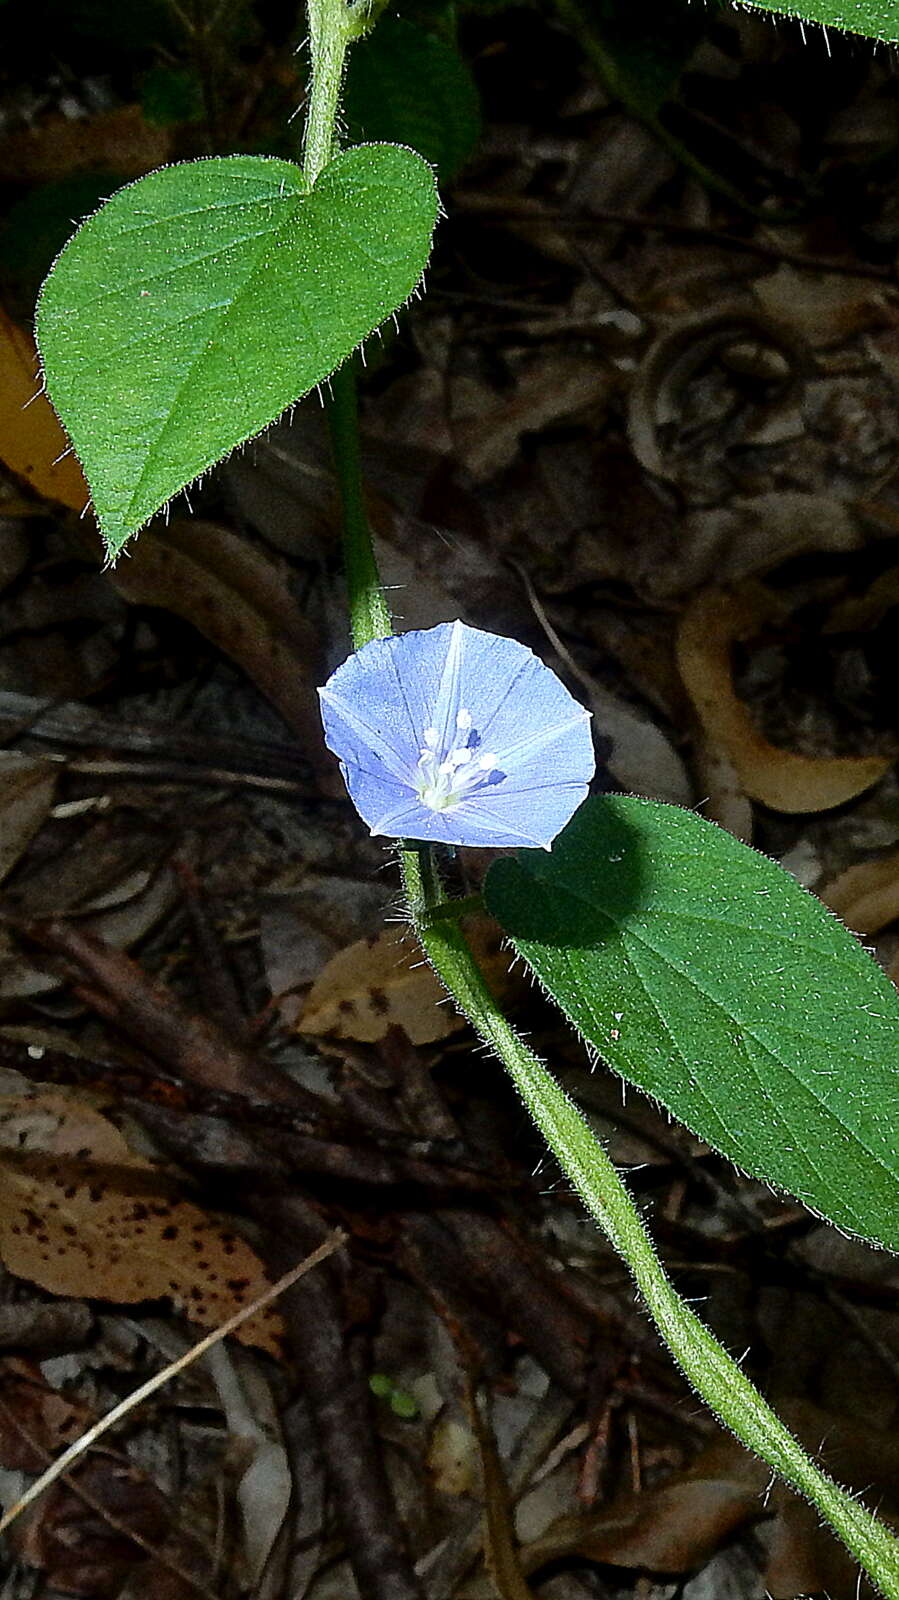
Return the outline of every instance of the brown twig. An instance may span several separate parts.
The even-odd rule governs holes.
[[[50,745],[87,749],[95,754],[75,761],[76,770],[95,773],[150,774],[174,781],[203,781],[281,787],[287,792],[313,794],[315,789],[296,774],[299,758],[295,743],[229,738],[206,734],[185,732],[162,723],[124,721],[77,702],[57,701],[0,689],[0,742],[5,743],[24,737]],[[127,762],[108,760],[96,751],[130,752],[137,759]]]
[[[345,1336],[346,1315],[336,1273],[326,1270],[299,1284],[285,1296],[284,1309],[295,1357],[301,1373],[359,1590],[366,1600],[424,1600],[424,1594],[401,1533],[401,1526],[377,1444],[367,1383]],[[325,1223],[298,1195],[275,1199],[266,1195],[253,1207],[268,1233],[267,1257],[276,1269],[289,1248],[308,1247],[322,1237]]]
[[[206,1012],[227,1029],[229,1036],[245,1047],[249,1036],[246,1017],[246,1008],[242,1005],[236,977],[228,951],[213,922],[203,886],[192,866],[185,860],[176,860],[172,865],[181,886],[188,924],[198,959],[195,963]]]
[[[271,1182],[300,1175],[383,1189],[409,1184],[429,1191],[430,1198],[452,1199],[456,1195],[482,1194],[500,1187],[488,1174],[437,1160],[425,1160],[399,1150],[389,1155],[360,1143],[343,1142],[295,1132],[289,1127],[256,1130],[252,1137],[232,1125],[223,1130],[220,1121],[195,1116],[162,1106],[148,1106],[132,1100],[124,1102],[179,1160],[207,1170],[218,1167],[233,1173],[240,1172],[257,1181]]]
[[[143,1051],[186,1079],[220,1090],[259,1096],[266,1101],[318,1111],[317,1099],[257,1054],[238,1045],[213,1023],[188,1011],[171,991],[149,977],[129,956],[69,922],[59,920],[28,924],[22,931],[37,945],[74,965],[79,975],[72,987],[91,1007],[138,1044]]]
[[[177,1079],[163,1068],[142,1068],[134,1062],[70,1055],[64,1051],[41,1047],[37,1055],[23,1043],[0,1035],[0,1062],[17,1068],[37,1085],[109,1085],[120,1104],[133,1113],[183,1163],[208,1170],[224,1167],[257,1178],[301,1174],[378,1187],[412,1183],[434,1191],[480,1193],[514,1189],[516,1180],[469,1156],[460,1139],[417,1138],[410,1134],[367,1129],[322,1101],[318,1116]]]
[[[63,1452],[0,1519],[0,1534],[58,1478],[65,1476],[78,1459],[126,1415],[206,1351],[239,1328],[251,1317],[285,1293],[303,1277],[323,1262],[346,1242],[346,1235],[338,1229],[328,1234],[323,1227],[322,1236],[300,1264],[294,1263],[277,1281],[214,1330],[201,1339],[180,1357],[151,1378],[114,1407]]]
[[[474,191],[457,191],[453,194],[455,209],[517,221],[549,222],[581,231],[600,224],[612,225],[677,236],[774,261],[789,264],[808,271],[872,280],[888,285],[896,284],[896,272],[891,268],[818,257],[751,238],[746,238],[705,226],[609,208],[593,207],[581,210],[549,207],[532,197],[505,197],[499,202],[492,196]]]
[[[159,1549],[139,1531],[116,1515],[76,1477],[66,1473],[60,1475],[65,1488],[100,1518],[110,1529],[136,1546],[150,1558],[175,1576],[190,1589],[203,1596],[205,1600],[221,1600],[217,1593],[178,1562],[169,1552]],[[0,1395],[0,1413],[39,1459],[46,1461],[51,1469],[54,1464],[51,1453],[21,1420]]]

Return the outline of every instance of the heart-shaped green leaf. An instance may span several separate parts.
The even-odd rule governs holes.
[[[36,330],[48,391],[83,466],[110,556],[170,498],[323,380],[414,291],[427,262],[438,206],[433,171],[413,151],[394,145],[361,145],[334,158],[310,191],[299,168],[282,160],[247,156],[201,160],[157,171],[122,189],[81,226],[57,259],[39,297]]]
[[[899,1244],[899,997],[889,980],[837,919],[774,863],[694,814],[669,805],[608,795],[585,803],[548,854],[533,850],[492,865],[486,884],[486,903],[538,977],[590,1044],[625,1078],[651,1094],[692,1130],[751,1174],[782,1187],[834,1222],[896,1250]]]

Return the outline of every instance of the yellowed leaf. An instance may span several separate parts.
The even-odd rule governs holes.
[[[89,500],[89,491],[77,459],[69,452],[69,442],[46,396],[39,393],[39,364],[35,345],[30,335],[16,325],[0,308],[0,458],[18,477],[26,479],[39,494],[81,512]]]
[[[223,1221],[180,1198],[173,1182],[152,1162],[132,1151],[120,1130],[86,1097],[55,1090],[0,1098],[0,1254],[9,1271],[55,1294],[131,1303],[167,1297],[193,1322],[214,1328],[263,1291],[269,1281],[261,1262],[248,1243]],[[270,1309],[251,1318],[236,1336],[279,1356],[281,1352],[281,1323]]]
[[[734,643],[752,638],[777,612],[777,601],[756,585],[746,585],[737,591],[707,589],[699,593],[683,613],[677,640],[677,664],[710,746],[724,750],[747,794],[769,807],[783,813],[823,812],[841,805],[872,787],[893,764],[890,756],[838,757],[811,757],[775,747],[762,736],[733,687],[731,653]]]
[[[312,986],[297,1027],[300,1033],[373,1043],[384,1038],[391,1026],[400,1026],[414,1045],[438,1042],[465,1026],[464,1019],[444,999],[444,991],[414,940],[390,928],[338,951],[326,964]],[[479,963],[496,995],[509,992],[509,956],[502,951],[500,934],[487,919],[473,920],[468,929]]]

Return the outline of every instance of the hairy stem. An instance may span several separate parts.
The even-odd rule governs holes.
[[[304,138],[304,174],[311,188],[334,152],[341,85],[347,48],[367,32],[385,7],[387,0],[307,0],[311,78]]]
[[[398,855],[410,917],[431,964],[473,1028],[501,1059],[529,1112],[581,1198],[626,1263],[661,1334],[691,1385],[729,1429],[819,1509],[888,1600],[899,1600],[899,1543],[878,1520],[815,1464],[710,1331],[680,1297],[666,1275],[635,1206],[608,1155],[564,1090],[515,1032],[491,996],[458,920],[442,911],[434,854],[427,847],[406,845]],[[357,649],[392,630],[364,508],[353,374],[347,365],[334,377],[330,424],[343,507],[344,547],[353,640]],[[314,67],[305,148],[305,173],[312,183],[331,157],[344,56],[348,43],[360,33],[363,8],[369,20],[373,8],[340,0],[308,0]]]
[[[345,56],[349,41],[344,15],[346,8],[343,0],[307,0],[311,77],[304,144],[304,174],[311,187],[331,158],[335,139],[335,131]]]
[[[630,1270],[655,1324],[688,1380],[722,1422],[745,1444],[818,1508],[888,1600],[899,1598],[899,1542],[867,1509],[816,1465],[707,1327],[683,1301],[667,1277],[634,1204],[607,1153],[565,1091],[512,1028],[493,1000],[457,922],[428,916],[426,885],[419,879],[410,884],[406,875],[418,936],[435,970],[482,1039],[499,1055],[528,1110],[571,1182]]]
[[[458,918],[445,914],[431,849],[409,845],[398,853],[409,913],[422,948],[461,1012],[503,1063],[536,1125],[584,1202],[630,1270],[656,1326],[691,1385],[726,1426],[788,1482],[815,1505],[888,1600],[899,1600],[899,1543],[876,1518],[814,1463],[716,1338],[678,1294],[665,1273],[633,1201],[606,1152],[568,1095],[513,1029],[496,1004],[475,961]],[[362,502],[357,445],[339,462],[353,411],[345,407],[333,437],[344,504],[344,534],[355,646],[391,631]],[[358,544],[367,540],[367,560],[360,559]],[[350,386],[353,378],[346,369],[340,377]]]
[[[356,648],[374,639],[387,636],[392,630],[391,618],[382,590],[365,507],[361,474],[356,387],[351,365],[347,362],[332,377],[328,417],[342,506],[344,564],[349,600],[351,631]]]

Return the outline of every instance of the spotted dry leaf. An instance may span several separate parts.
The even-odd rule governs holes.
[[[335,954],[326,964],[312,986],[298,1024],[300,1033],[371,1043],[383,1039],[391,1026],[400,1026],[415,1046],[440,1041],[465,1026],[464,1020],[445,999],[444,990],[415,942],[393,929],[357,941]],[[475,953],[494,993],[499,997],[509,989],[509,956],[501,950],[501,935],[486,919],[469,924],[468,930]]]
[[[421,1045],[443,1039],[464,1025],[463,1020],[443,999],[443,988],[418,948],[391,929],[353,943],[336,953],[326,964],[312,986],[298,1027],[305,1034],[372,1042],[383,1039],[391,1025],[402,1027],[412,1043]]]
[[[264,1290],[268,1282],[261,1262],[248,1243],[226,1224],[179,1197],[175,1184],[156,1165],[132,1151],[118,1128],[85,1098],[55,1090],[0,1098],[0,1255],[9,1271],[56,1294],[129,1303],[167,1297],[191,1320],[205,1327],[216,1327]],[[248,1320],[236,1336],[277,1355],[281,1353],[281,1323],[271,1309]]]

